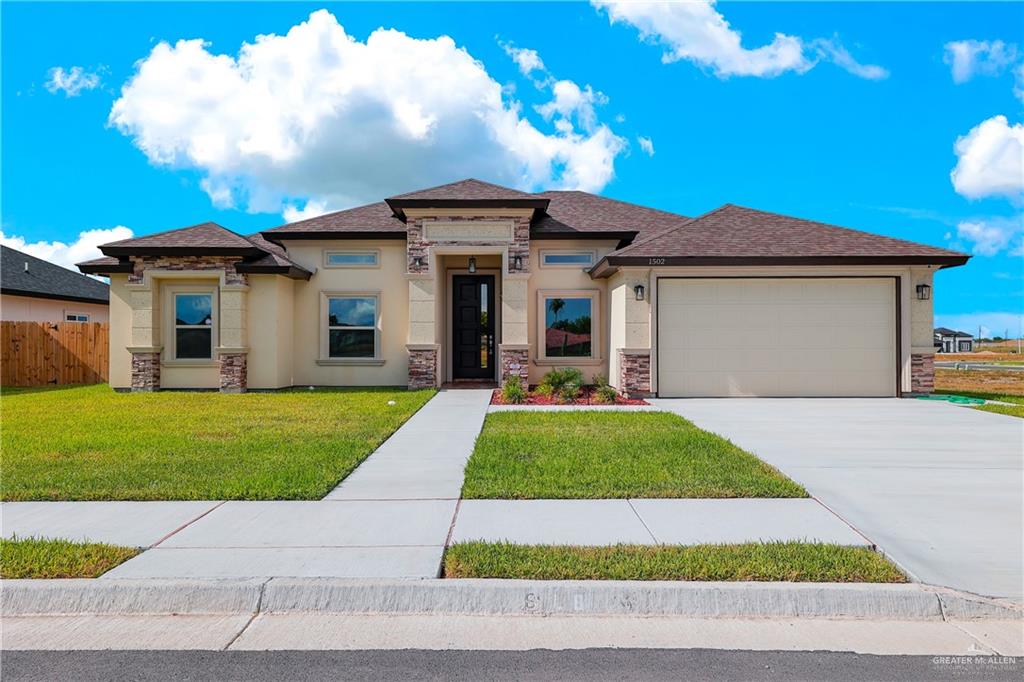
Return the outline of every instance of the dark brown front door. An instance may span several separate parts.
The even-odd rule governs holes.
[[[493,275],[453,275],[453,379],[490,378],[495,377],[494,360],[496,341],[494,337],[494,289],[495,279]]]

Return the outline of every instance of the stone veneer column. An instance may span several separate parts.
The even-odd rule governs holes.
[[[160,388],[160,352],[133,352],[131,363],[131,391],[136,392],[151,392]]]
[[[131,333],[131,344],[128,348],[132,355],[131,368],[131,391],[136,392],[150,392],[160,389],[161,346],[157,345],[159,338],[159,299],[155,284],[151,283],[148,287],[129,288],[129,305],[131,309],[132,328]]]
[[[438,383],[438,348],[435,344],[420,346],[409,345],[407,348],[409,355],[408,382],[408,389],[413,390],[436,387]]]
[[[619,385],[620,393],[628,398],[638,398],[651,397],[651,374],[650,353],[649,349],[618,349],[619,371]]]
[[[502,383],[510,377],[517,377],[525,388],[528,383],[529,363],[528,314],[528,273],[521,270],[515,273],[505,274],[502,279],[501,300],[501,341],[499,345],[500,379]],[[512,248],[510,247],[509,265],[513,268]],[[528,262],[523,261],[523,270],[528,269]]]
[[[242,393],[247,391],[247,288],[244,284],[222,285],[219,295],[219,346],[217,350],[220,364],[220,391],[224,393]]]
[[[219,358],[220,364],[220,392],[225,393],[244,393],[247,389],[247,353],[221,353]]]
[[[934,355],[930,354],[911,354],[911,392],[914,394],[931,394],[934,390],[934,378],[935,374],[934,363]]]

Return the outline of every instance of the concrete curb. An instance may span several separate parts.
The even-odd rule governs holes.
[[[665,410],[654,405],[488,405],[488,412],[557,412],[572,411],[651,412],[660,412]]]
[[[4,616],[90,614],[212,614],[312,612],[331,613],[509,615],[654,616],[679,616],[699,618],[801,618],[914,620],[1023,619],[1024,608],[1019,604],[918,584],[877,584],[716,582],[700,583],[616,581],[439,580],[364,580],[275,578],[242,580],[5,580],[0,591],[0,609]]]

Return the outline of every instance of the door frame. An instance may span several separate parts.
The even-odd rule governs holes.
[[[494,300],[495,304],[495,356],[493,380],[498,381],[500,360],[499,347],[501,340],[501,288],[502,270],[498,268],[477,268],[476,273],[470,273],[467,268],[446,268],[445,285],[446,289],[444,311],[445,328],[443,357],[445,366],[444,371],[444,382],[453,382],[454,348],[452,341],[454,293],[453,280],[454,275],[493,275],[495,284]]]
[[[660,351],[660,304],[658,300],[658,290],[661,280],[696,280],[717,279],[721,280],[738,279],[754,280],[767,279],[797,280],[802,279],[892,279],[894,284],[895,340],[895,398],[903,398],[901,365],[903,352],[902,335],[902,279],[900,275],[882,274],[844,275],[825,275],[809,274],[787,275],[686,275],[654,274],[654,293],[651,301],[654,325],[652,337],[655,342],[652,349],[651,376],[653,393],[660,398],[660,369],[657,362],[657,355]]]

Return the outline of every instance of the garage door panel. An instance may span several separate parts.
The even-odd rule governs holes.
[[[657,360],[660,396],[894,396],[896,379],[895,340],[895,284],[889,278],[658,280],[659,331]]]

